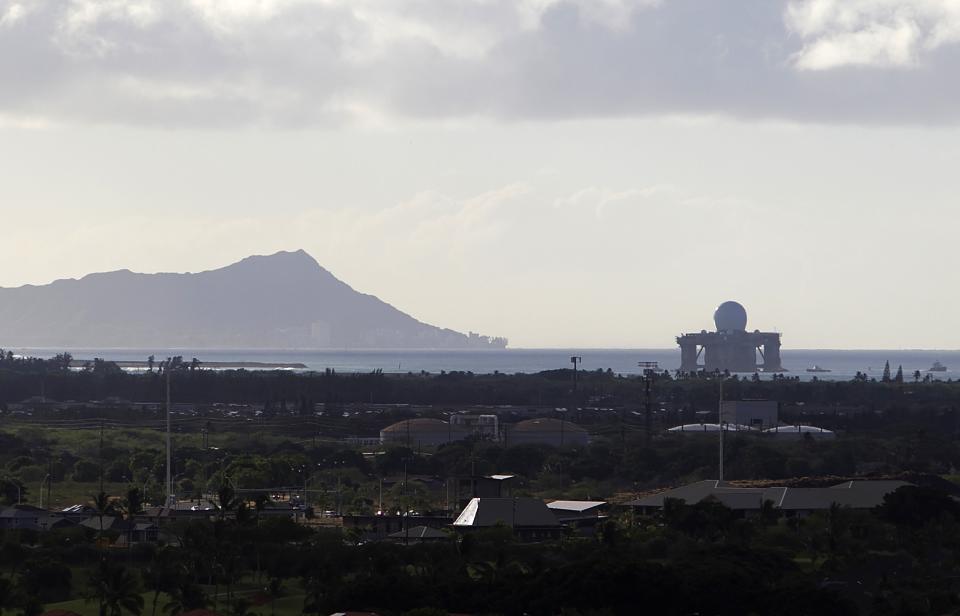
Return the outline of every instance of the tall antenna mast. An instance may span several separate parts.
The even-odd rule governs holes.
[[[724,479],[724,437],[723,406],[723,391],[724,377],[721,373],[720,378],[720,393],[718,405],[718,423],[720,436],[719,451],[719,480],[721,483]]]
[[[168,357],[166,368],[166,468],[166,504],[169,508],[174,505],[173,497],[172,484],[171,453],[171,388],[170,377],[172,361]]]

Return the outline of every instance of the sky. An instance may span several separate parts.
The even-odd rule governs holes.
[[[747,306],[749,329],[782,330],[785,348],[960,348],[957,230],[960,219],[960,0],[128,0],[0,0],[0,286],[40,284],[97,271],[198,271],[220,267],[250,255],[303,248],[346,283],[434,325],[509,337],[512,347],[670,347],[681,332],[711,329],[715,305],[732,298]]]

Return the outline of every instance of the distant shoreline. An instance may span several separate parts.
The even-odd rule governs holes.
[[[296,362],[292,363],[276,362],[236,361],[210,361],[200,363],[199,368],[216,369],[244,369],[248,368],[261,370],[280,369],[290,369],[305,370],[309,367],[305,363]],[[114,361],[107,359],[122,369],[141,369],[146,370],[152,368],[147,361],[131,360]],[[70,368],[83,368],[87,365],[93,365],[94,359],[72,359]],[[152,364],[158,368],[161,362],[157,361]],[[183,366],[190,366],[189,362],[185,362]]]

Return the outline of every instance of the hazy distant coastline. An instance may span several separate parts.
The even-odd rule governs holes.
[[[657,361],[662,369],[673,371],[681,365],[678,349],[599,349],[577,348],[555,349],[312,349],[217,349],[185,348],[167,349],[155,347],[144,349],[72,348],[12,348],[16,354],[46,357],[65,351],[80,359],[101,358],[114,361],[144,364],[149,355],[154,355],[158,361],[168,356],[181,355],[188,361],[195,356],[207,369],[229,364],[250,369],[271,369],[267,366],[278,366],[301,370],[323,371],[329,368],[339,372],[362,373],[378,370],[388,373],[459,371],[477,373],[527,373],[570,368],[570,355],[583,356],[582,370],[608,370],[625,375],[640,374],[641,368],[636,364],[641,361]],[[880,378],[885,362],[889,361],[894,370],[901,365],[909,378],[916,371],[941,379],[960,379],[960,350],[856,350],[784,349],[783,358],[786,375],[807,380],[815,377],[824,380],[849,380],[858,372]],[[947,372],[934,374],[926,372],[936,360],[947,366]],[[829,373],[809,374],[805,369],[815,364],[830,369]],[[293,363],[304,367],[291,368]]]

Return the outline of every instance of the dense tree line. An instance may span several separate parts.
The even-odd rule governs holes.
[[[476,614],[615,614],[635,613],[727,615],[757,614],[820,615],[952,613],[960,607],[960,565],[953,556],[960,547],[960,508],[954,499],[930,488],[905,487],[890,495],[877,511],[861,512],[838,508],[802,519],[782,519],[768,513],[743,519],[714,500],[691,505],[669,500],[663,514],[646,519],[617,514],[602,524],[596,537],[575,537],[539,544],[517,543],[508,527],[498,527],[433,544],[358,543],[356,534],[335,529],[312,530],[283,518],[260,518],[257,504],[249,505],[225,487],[219,492],[219,512],[210,520],[179,523],[171,528],[171,544],[144,544],[120,553],[99,548],[98,533],[84,529],[48,532],[6,531],[0,539],[0,608],[35,615],[42,605],[77,596],[85,597],[105,614],[174,614],[206,606],[226,614],[271,613],[277,600],[289,595],[298,597],[301,612],[322,614],[349,609],[374,609],[383,614],[411,614],[422,608]]]

